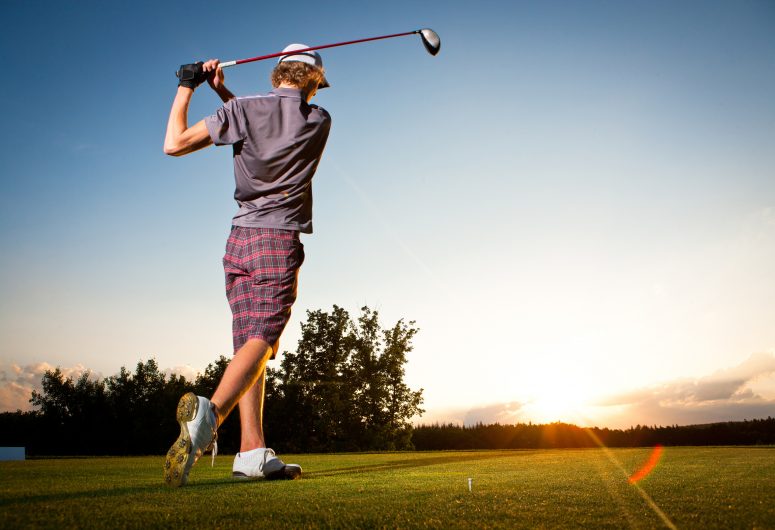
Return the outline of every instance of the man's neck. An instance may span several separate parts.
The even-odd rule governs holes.
[[[302,94],[305,98],[308,103],[312,98],[314,96],[314,92],[312,93],[305,92],[300,88],[298,86],[283,82],[276,88],[282,88],[287,89],[298,90],[302,91]]]

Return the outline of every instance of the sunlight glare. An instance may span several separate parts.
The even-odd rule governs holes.
[[[524,416],[531,421],[539,423],[564,422],[582,425],[587,423],[588,409],[593,398],[590,389],[583,386],[580,382],[569,377],[554,377],[550,384],[543,385],[542,388],[533,391],[523,409]]]

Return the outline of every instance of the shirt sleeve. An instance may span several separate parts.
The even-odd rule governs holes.
[[[243,110],[237,98],[232,98],[219,109],[216,113],[205,118],[205,123],[212,141],[216,145],[225,145],[234,144],[247,138],[247,129],[245,116]]]

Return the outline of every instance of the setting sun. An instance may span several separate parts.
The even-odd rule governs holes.
[[[563,378],[554,376],[551,382],[531,392],[528,397],[522,410],[523,416],[531,421],[541,423],[548,423],[558,421],[581,424],[585,424],[593,397],[590,390],[571,378]]]

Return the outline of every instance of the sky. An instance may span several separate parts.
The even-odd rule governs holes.
[[[775,4],[767,1],[663,1],[297,2],[293,4],[185,2],[30,2],[12,0],[1,3],[0,57],[7,66],[1,87],[5,125],[0,131],[0,410],[24,409],[44,370],[58,366],[74,377],[87,370],[102,378],[153,357],[164,370],[192,375],[231,350],[230,313],[225,298],[221,260],[235,205],[230,149],[213,147],[180,159],[163,155],[162,144],[179,64],[212,58],[231,60],[279,51],[291,41],[317,45],[431,27],[442,37],[441,54],[430,57],[415,36],[321,51],[331,87],[314,97],[334,118],[330,138],[314,181],[314,235],[302,237],[306,253],[295,310],[280,347],[293,352],[306,311],[342,306],[356,316],[363,305],[378,310],[386,327],[403,318],[420,327],[406,369],[406,383],[423,391],[425,414],[416,422],[568,421],[583,425],[687,424],[775,416],[775,48]],[[226,85],[239,96],[268,91],[271,60],[226,69]],[[189,114],[190,124],[216,111],[221,101],[205,86],[195,92]]]

